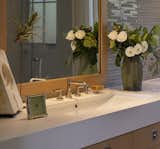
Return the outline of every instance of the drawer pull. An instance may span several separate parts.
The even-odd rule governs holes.
[[[158,135],[158,130],[153,130],[152,133],[152,139],[153,141],[157,139]]]
[[[103,148],[106,149],[110,149],[112,148],[108,145],[107,145]]]

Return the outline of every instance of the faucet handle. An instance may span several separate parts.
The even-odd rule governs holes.
[[[89,92],[89,85],[87,83],[84,87],[84,91],[87,95]]]
[[[44,93],[43,93],[47,98],[51,98],[54,97],[55,94],[54,90],[50,90]]]
[[[64,89],[58,89],[54,92],[58,93],[57,99],[62,100],[63,100],[63,94],[62,96],[63,90]]]
[[[85,86],[79,86],[78,85],[77,90],[75,95],[77,96],[81,96],[80,90],[85,88],[83,87]]]
[[[72,91],[70,87],[69,87],[67,91],[67,93],[66,97],[68,98],[72,98]]]

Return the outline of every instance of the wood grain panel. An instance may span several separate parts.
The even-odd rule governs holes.
[[[160,135],[159,137],[160,131],[160,123],[156,124],[146,127],[142,129],[136,130],[138,131],[133,132],[133,138],[134,138],[133,140],[134,144],[133,142],[134,149],[154,149],[154,147],[156,147],[159,143],[160,145]],[[157,136],[154,140],[153,137],[153,131],[156,131],[157,132]]]
[[[1,0],[0,3],[0,48],[6,50],[7,48],[7,1],[5,0]]]
[[[71,77],[56,79],[51,79],[47,81],[36,82],[30,83],[26,83],[20,84],[18,85],[21,95],[24,96],[38,94],[42,94],[40,93],[46,94],[50,92],[52,92],[57,89],[62,89],[66,90],[67,88],[67,81],[68,79],[76,81],[76,80],[79,81],[84,81],[88,83],[90,85],[99,84],[103,84],[103,80],[101,76],[102,75],[96,74],[92,75],[76,76]]]
[[[93,145],[90,146],[83,149],[133,149],[133,138],[132,133],[129,133],[124,135],[108,140],[104,141],[100,143]],[[139,149],[141,148],[137,148],[135,149]]]
[[[98,143],[97,144],[86,147],[83,149],[159,149],[160,147],[160,123],[156,123],[156,124],[151,125],[134,131],[127,134],[125,134],[121,136],[116,137],[102,142]],[[154,130],[157,134],[153,140],[153,134]]]

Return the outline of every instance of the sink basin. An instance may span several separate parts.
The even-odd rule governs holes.
[[[54,98],[52,98],[46,101],[46,103],[48,111],[52,111],[53,112],[57,114],[55,115],[61,115],[72,116],[74,115],[79,116],[85,114],[89,114],[88,111],[92,111],[93,114],[95,108],[99,106],[101,106],[108,102],[109,99],[113,96],[112,92],[103,93],[103,92],[100,94],[92,94],[94,93],[86,94],[81,94],[83,95],[79,97],[73,96],[73,99],[65,98],[62,100],[58,100]]]
[[[47,114],[52,114],[53,112],[53,116],[54,114],[58,115],[65,116],[63,115],[74,116],[75,114],[75,106],[77,103],[75,99],[69,99],[65,98],[62,100],[58,100],[56,98],[50,99],[46,101],[47,108],[48,112],[52,112],[50,113]]]
[[[66,99],[59,101],[54,98],[53,100],[48,100],[47,102],[47,106],[49,109],[52,108],[52,111],[56,111],[56,115],[57,114],[68,116],[81,116],[79,117],[88,116],[86,117],[93,115],[105,114],[115,112],[126,109],[141,105],[144,103],[148,103],[152,101],[153,101],[153,96],[151,95],[137,93],[127,92],[123,92],[108,90],[104,90],[103,92],[99,94],[95,94],[91,93],[87,95],[86,94],[82,94],[82,96],[78,97],[74,97],[71,99],[64,98]]]
[[[84,98],[83,96],[76,99],[77,105],[77,111],[78,115],[89,115],[94,113],[97,112],[97,109],[102,106],[107,104],[112,97],[114,96],[112,92],[103,92],[99,94],[94,94],[84,95]]]
[[[86,96],[85,100],[81,99],[78,99],[78,104],[79,114],[83,114],[96,113],[100,114],[101,113],[109,113],[119,111],[121,110],[130,108],[141,105],[143,103],[148,103],[152,101],[154,97],[151,95],[147,95],[135,93],[119,92],[109,92],[107,91],[109,90],[105,91],[101,94],[89,97],[87,98]]]

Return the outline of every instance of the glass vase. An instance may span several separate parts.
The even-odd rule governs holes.
[[[140,56],[133,56],[135,57],[127,58],[129,57],[124,57],[123,62],[121,68],[122,81],[123,87],[124,90],[133,91],[141,91],[142,89],[143,72],[143,67],[142,63],[141,58]]]

